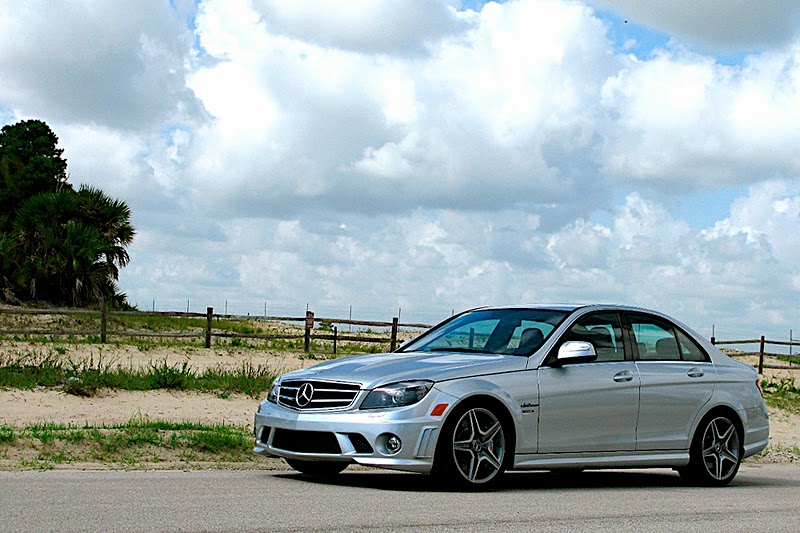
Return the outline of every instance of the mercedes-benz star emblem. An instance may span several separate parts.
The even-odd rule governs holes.
[[[308,405],[311,401],[313,396],[314,390],[312,383],[304,383],[298,390],[296,397],[296,404],[300,407],[304,407]]]

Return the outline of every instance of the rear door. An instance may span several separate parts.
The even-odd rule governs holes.
[[[689,448],[691,426],[699,412],[712,395],[716,380],[716,373],[713,365],[702,348],[677,326],[659,317],[639,313],[626,315],[634,343],[637,371],[641,381],[640,401],[636,450],[684,450]]]

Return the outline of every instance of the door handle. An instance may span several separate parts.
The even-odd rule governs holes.
[[[616,382],[629,382],[633,379],[633,375],[631,371],[627,370],[618,373],[612,378]]]
[[[704,373],[702,369],[696,368],[691,368],[687,373],[688,377],[695,378],[703,377]]]

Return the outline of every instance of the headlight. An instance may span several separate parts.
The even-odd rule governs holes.
[[[361,405],[360,409],[371,409],[406,406],[416,403],[423,399],[432,387],[433,382],[425,380],[419,380],[415,381],[405,381],[390,384],[373,389],[367,396]]]
[[[272,403],[277,403],[278,393],[280,386],[277,382],[273,382],[273,383],[270,389],[266,400]]]

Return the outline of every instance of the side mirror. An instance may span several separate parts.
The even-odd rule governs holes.
[[[597,354],[594,347],[591,343],[583,341],[567,341],[559,348],[556,361],[557,365],[572,364],[590,362],[597,359]]]

